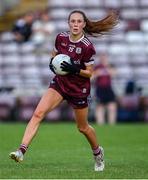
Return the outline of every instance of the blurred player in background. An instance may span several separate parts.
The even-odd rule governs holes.
[[[116,13],[112,12],[105,18],[99,21],[90,21],[82,11],[76,10],[71,12],[68,18],[69,32],[63,32],[57,35],[55,43],[55,47],[52,53],[52,57],[56,56],[58,54],[65,54],[71,56],[71,64],[64,62],[61,66],[63,70],[68,72],[70,74],[64,76],[56,75],[50,84],[49,89],[45,93],[41,99],[30,121],[27,126],[22,142],[18,150],[14,152],[10,153],[10,157],[17,162],[22,161],[25,153],[34,136],[35,136],[39,127],[41,121],[42,121],[46,114],[53,110],[56,107],[65,99],[73,108],[75,116],[75,120],[78,128],[81,133],[85,135],[92,149],[95,161],[95,171],[103,171],[104,167],[104,161],[103,157],[104,155],[102,147],[98,144],[95,131],[88,123],[88,100],[90,93],[90,78],[93,72],[93,62],[94,64],[93,55],[95,54],[95,50],[92,44],[86,35],[94,36],[94,37],[105,33],[112,29],[116,25],[117,21],[117,17]],[[54,71],[52,64],[52,58],[50,62],[50,70]]]
[[[13,27],[12,31],[14,35],[14,40],[19,43],[21,43],[29,41],[32,34],[32,24],[34,20],[34,14],[31,12],[26,13],[22,18],[21,18],[16,21]]]
[[[95,79],[96,99],[96,104],[97,102],[96,109],[96,113],[95,111],[96,118],[96,122],[99,124],[103,124],[105,123],[105,119],[106,109],[107,111],[107,119],[109,124],[115,124],[116,121],[117,107],[115,94],[112,87],[112,78],[116,73],[116,69],[110,64],[109,63],[107,54],[103,53],[99,55],[99,64],[96,65],[94,69],[94,73],[93,74]]]
[[[42,12],[41,13],[40,18],[35,21],[34,22],[32,26],[32,35],[31,40],[34,44],[39,46],[45,44],[46,42],[50,43],[48,42],[52,39],[54,31],[55,31],[55,28],[54,23],[51,22],[51,18],[48,12],[49,11],[44,11]]]

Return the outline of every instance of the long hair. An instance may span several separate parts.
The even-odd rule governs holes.
[[[96,37],[100,35],[108,34],[110,30],[111,30],[117,25],[118,21],[118,15],[116,11],[110,11],[107,16],[103,19],[102,20],[94,21],[89,20],[83,11],[77,10],[72,11],[69,15],[68,20],[70,20],[71,15],[75,13],[78,13],[82,15],[84,19],[85,23],[86,21],[86,26],[83,28],[85,29],[83,29],[86,34],[91,36]]]

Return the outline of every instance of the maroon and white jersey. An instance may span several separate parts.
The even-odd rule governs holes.
[[[111,87],[111,77],[108,71],[108,67],[106,67],[102,64],[99,64],[93,69],[98,70],[100,71],[100,75],[96,78],[96,85],[101,88],[106,88]]]
[[[92,44],[89,39],[85,36],[83,35],[78,41],[74,42],[71,39],[70,41],[70,37],[69,32],[63,32],[59,34],[58,34],[56,38],[55,45],[55,51],[59,53],[57,54],[65,54],[71,57],[75,64],[82,69],[86,69],[86,66],[94,63],[94,59],[91,57],[95,54],[95,50]],[[57,81],[63,92],[74,97],[87,97],[90,93],[90,79],[88,78],[83,77],[79,75],[75,75],[70,74],[62,76],[60,75],[56,75],[54,79],[55,80]]]

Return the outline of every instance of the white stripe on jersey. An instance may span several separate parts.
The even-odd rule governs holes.
[[[90,44],[90,41],[85,37],[83,40]]]
[[[91,44],[89,40],[87,38],[83,38],[81,41],[87,46],[89,46]]]
[[[60,36],[64,36],[65,37],[69,36],[69,33],[67,32],[62,32],[61,31]]]
[[[90,60],[92,61],[86,62],[84,63],[86,66],[94,64],[94,60]]]

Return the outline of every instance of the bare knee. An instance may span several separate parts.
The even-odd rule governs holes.
[[[41,121],[45,116],[46,114],[47,113],[41,110],[37,110],[39,111],[35,111],[33,115],[33,118],[39,121]]]
[[[83,134],[88,134],[88,133],[90,129],[90,127],[88,126],[84,127],[78,127],[79,132]]]

